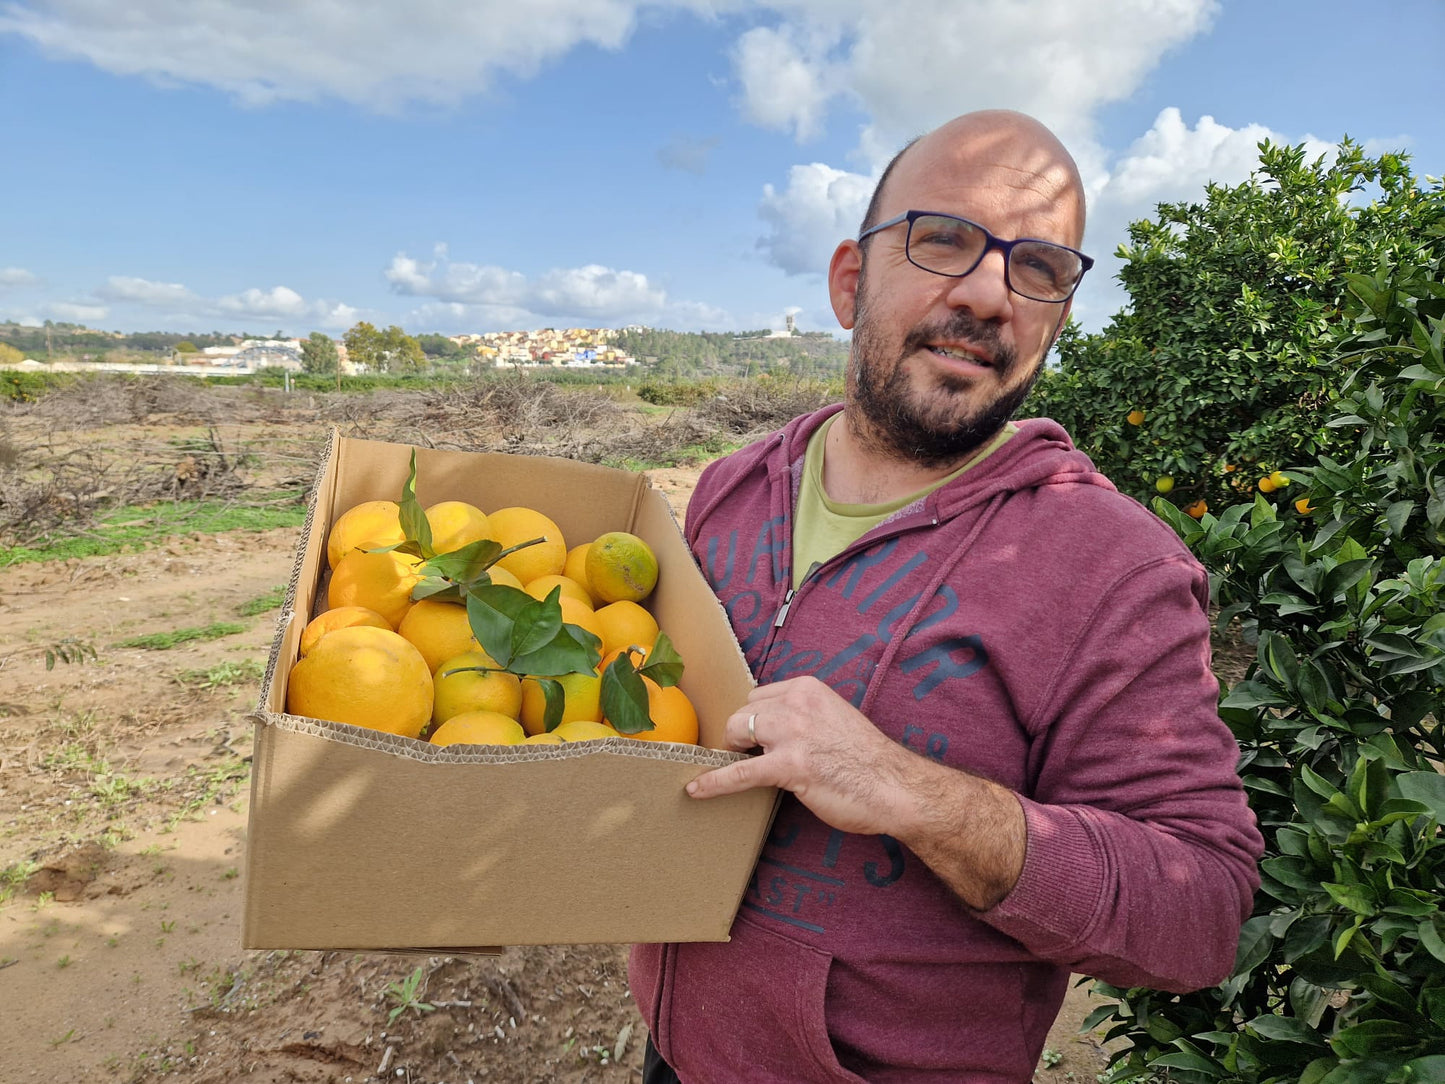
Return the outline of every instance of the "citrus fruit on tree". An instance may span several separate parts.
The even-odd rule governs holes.
[[[654,553],[644,540],[627,532],[607,532],[593,540],[586,557],[586,571],[588,587],[599,600],[606,602],[625,600],[640,602],[652,592],[658,579],[658,564]]]
[[[1126,420],[1130,425],[1137,426],[1141,425],[1144,421],[1146,416],[1144,411],[1136,408],[1126,415]]]
[[[383,616],[370,609],[360,606],[343,606],[335,609],[329,609],[311,620],[303,629],[299,646],[299,656],[306,656],[324,635],[337,629],[361,625],[389,629],[393,628]]]
[[[1291,481],[1290,477],[1283,471],[1276,470],[1269,475],[1269,479],[1273,484],[1276,489],[1282,489],[1288,486]]]
[[[451,552],[465,545],[490,537],[488,516],[475,506],[463,501],[452,500],[435,503],[424,510],[431,531],[433,548],[437,554]]]
[[[474,710],[453,716],[436,728],[429,739],[432,744],[444,746],[456,744],[520,744],[526,736],[519,722],[515,719],[494,711]]]
[[[620,736],[617,731],[604,723],[590,720],[576,720],[562,723],[551,732],[566,742],[574,742]]]
[[[588,592],[594,607],[598,601],[586,579],[586,557],[591,545],[590,542],[577,545],[568,550],[563,569],[563,574],[582,585]]]
[[[427,662],[430,671],[434,672],[441,663],[467,652],[482,650],[473,635],[464,605],[450,601],[424,599],[413,604],[400,621],[396,631],[418,648]]]
[[[490,536],[505,549],[538,538],[542,541],[501,558],[496,564],[512,572],[523,585],[543,575],[560,574],[565,566],[567,547],[561,530],[553,520],[536,510],[520,506],[511,506],[493,511],[488,517]]]
[[[366,607],[380,614],[395,628],[412,604],[411,591],[420,578],[417,568],[419,559],[398,551],[372,552],[362,549],[354,549],[341,558],[332,573],[327,592],[328,608],[352,605]]]
[[[1268,493],[1275,491],[1278,487],[1271,476],[1263,476],[1258,481],[1258,487],[1261,492]]]
[[[1200,519],[1208,510],[1207,502],[1203,499],[1199,499],[1184,508],[1185,513],[1195,519]]]
[[[1168,476],[1164,476],[1157,479],[1155,483],[1156,490],[1161,494],[1167,494],[1173,490],[1174,486],[1174,481],[1172,477]]]
[[[552,678],[563,688],[564,704],[561,716],[561,722],[600,721],[602,717],[601,702],[601,678],[599,672],[573,673]],[[534,676],[522,679],[521,706],[518,718],[528,734],[545,733],[545,692]]]
[[[353,626],[334,630],[321,638],[310,653],[293,665],[288,678],[287,711],[292,714],[333,721],[416,738],[433,715],[433,682],[420,652],[394,631],[368,626]]]
[[[1309,515],[1314,511],[1314,507],[1307,496],[1294,502],[1294,506],[1297,512],[1303,515]]]
[[[625,735],[635,739],[651,741],[664,741],[697,744],[699,735],[699,723],[695,707],[678,686],[661,687],[650,678],[643,675],[643,681],[648,693],[648,713],[654,725],[653,729]]]
[[[329,568],[334,569],[345,555],[355,549],[372,549],[398,544],[406,540],[400,521],[400,507],[397,501],[373,500],[356,505],[341,514],[330,528],[327,538],[327,555]]]
[[[655,643],[659,632],[657,621],[650,612],[637,603],[627,600],[621,600],[606,605],[595,611],[595,616],[602,629],[602,652],[604,656],[625,647],[634,646],[649,648]]]
[[[498,669],[494,660],[483,651],[470,651],[445,661],[433,673],[434,699],[431,720],[438,725],[463,712],[482,710],[493,711],[514,719],[519,718],[522,703],[521,680],[515,675]]]
[[[524,585],[523,591],[535,598],[544,599],[553,587],[559,587],[562,597],[572,598],[591,610],[593,604],[590,594],[579,582],[563,574],[541,576]]]

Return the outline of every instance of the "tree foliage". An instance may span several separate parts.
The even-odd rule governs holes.
[[[1112,1079],[1253,1084],[1388,1084],[1445,1080],[1445,774],[1445,528],[1445,195],[1440,188],[1400,190],[1396,163],[1383,175],[1388,214],[1357,207],[1348,216],[1386,226],[1376,243],[1357,237],[1354,268],[1336,266],[1331,244],[1319,249],[1337,277],[1339,314],[1322,312],[1323,332],[1272,354],[1330,403],[1316,414],[1276,390],[1258,401],[1269,418],[1291,417],[1298,449],[1262,428],[1252,430],[1290,458],[1307,492],[1254,496],[1196,521],[1162,498],[1155,505],[1209,569],[1221,626],[1236,621],[1258,650],[1255,662],[1221,700],[1221,714],[1242,746],[1241,774],[1266,841],[1261,888],[1241,937],[1233,976],[1217,988],[1186,996],[1102,988],[1119,1001],[1098,1011],[1086,1026],[1113,1021],[1112,1037],[1123,1041]],[[1231,352],[1208,328],[1198,328],[1211,353],[1202,353],[1193,379],[1206,383],[1215,351]],[[1290,312],[1315,312],[1317,277],[1295,268],[1302,299]],[[1279,228],[1270,217],[1232,224],[1236,236]],[[1343,191],[1321,172],[1322,193],[1333,200]],[[1239,297],[1262,295],[1247,278],[1234,287]],[[1136,312],[1154,311],[1148,297],[1136,300]],[[1318,360],[1305,366],[1305,346],[1318,350]]]
[[[382,331],[362,320],[347,331],[343,338],[351,364],[366,366],[367,371],[381,373],[402,373],[419,371],[427,365],[427,359],[416,339],[404,332],[399,326],[393,325]]]
[[[1323,425],[1322,409],[1344,375],[1330,349],[1346,298],[1346,274],[1415,245],[1422,195],[1405,159],[1391,153],[1371,159],[1347,139],[1332,161],[1306,159],[1305,149],[1262,142],[1258,170],[1236,186],[1208,185],[1203,201],[1161,204],[1154,219],[1132,223],[1120,278],[1132,300],[1098,335],[1067,329],[1059,344],[1060,366],[1039,383],[1033,408],[1061,422],[1119,488],[1141,499],[1153,499],[1158,478],[1172,478],[1171,501],[1183,508],[1202,500],[1217,507],[1251,489],[1259,477],[1343,448],[1348,435]]]
[[[315,330],[301,344],[301,363],[303,372],[310,374],[326,374],[335,373],[339,362],[339,354],[334,340],[324,333]]]

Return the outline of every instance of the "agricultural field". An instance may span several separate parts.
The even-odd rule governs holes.
[[[826,400],[826,388],[753,382],[722,397],[675,407],[532,381],[500,381],[448,393],[293,394],[163,379],[83,381],[0,409],[0,983],[0,1060],[8,1081],[355,1081],[463,1082],[624,1081],[640,1079],[644,1030],[627,994],[624,946],[514,947],[495,957],[243,951],[240,936],[253,708],[314,470],[332,425],[346,435],[441,447],[564,455],[645,470],[681,517],[702,464]],[[1093,1004],[1086,984],[1072,990],[1036,1078],[1044,1084],[1094,1080],[1103,1063],[1099,1038],[1078,1031]]]

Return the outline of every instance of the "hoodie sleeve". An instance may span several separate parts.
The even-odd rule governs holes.
[[[1217,713],[1217,683],[1210,672],[1204,572],[1182,551],[1128,570],[1101,598],[1050,680],[1033,719],[1026,721],[1034,738],[1033,788],[1021,799],[1027,826],[1027,849],[1021,877],[1009,895],[981,918],[1045,958],[1120,987],[1145,986],[1179,992],[1216,985],[1232,971],[1240,925],[1251,911],[1263,844],[1237,774],[1238,747]]]

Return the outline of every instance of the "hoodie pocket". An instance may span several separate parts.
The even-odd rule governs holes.
[[[654,1043],[682,1080],[743,1084],[799,1084],[804,1081],[822,1084],[861,1084],[863,1078],[841,1066],[829,1035],[825,1004],[832,957],[826,952],[789,939],[739,916],[726,943],[699,943],[676,945],[671,976],[648,984],[650,992],[660,993]]]

